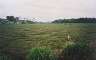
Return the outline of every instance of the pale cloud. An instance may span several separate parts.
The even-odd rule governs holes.
[[[96,17],[96,6],[95,8],[96,4],[96,0],[6,0],[8,1],[4,0],[0,0],[0,16],[12,15],[17,16],[33,17],[48,18],[52,19],[50,18],[64,17],[68,18],[69,17],[81,17],[85,16],[92,17]]]

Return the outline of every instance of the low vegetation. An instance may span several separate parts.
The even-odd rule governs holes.
[[[60,57],[58,58],[62,60],[62,59],[67,60],[91,60],[92,56],[91,57],[92,53],[92,49],[89,48],[88,44],[87,44],[83,42],[78,42],[80,43],[76,43],[71,45],[67,45],[62,52]]]
[[[56,58],[54,54],[53,54],[51,49],[47,48],[32,48],[29,53],[27,57],[27,60],[56,60]]]
[[[0,18],[0,24],[31,24],[36,23],[28,19],[21,19],[18,17],[10,16],[6,16],[6,18]]]
[[[65,19],[58,19],[52,22],[53,23],[96,23],[96,18],[89,18],[85,17],[87,18],[77,18]]]
[[[29,59],[28,60],[31,59],[35,59],[35,58],[37,59],[34,55],[38,56],[38,59],[42,54],[42,56],[45,57],[45,55],[43,56],[43,54],[44,53],[47,54],[48,54],[48,58],[53,59],[69,60],[67,58],[74,56],[80,56],[77,58],[82,58],[81,60],[84,58],[86,60],[85,57],[85,56],[87,57],[89,56],[89,52],[87,55],[88,50],[91,48],[91,49],[95,49],[96,48],[92,46],[94,45],[95,47],[95,42],[92,41],[95,41],[96,37],[96,24],[94,23],[77,23],[79,24],[75,23],[65,23],[63,24],[16,24],[18,25],[14,24],[1,24],[0,27],[0,51],[3,52],[1,51],[8,53],[8,55],[12,55],[14,58],[14,55],[17,59],[18,60],[22,60],[26,59],[27,60],[25,57],[27,56],[28,57],[29,55]],[[86,43],[84,45],[82,44],[81,43],[82,42]],[[91,46],[90,46],[91,44],[90,43],[94,44]],[[76,42],[80,42],[80,43],[76,44],[78,43]],[[69,54],[67,57],[67,53]],[[64,58],[63,57],[66,57],[66,59]],[[44,52],[42,53],[41,50],[42,51]],[[74,51],[69,51],[72,50]],[[51,53],[51,58],[50,56]],[[55,54],[55,59],[54,57]],[[40,53],[38,52],[40,51]],[[29,53],[30,51],[30,55]],[[36,52],[37,54],[35,54]],[[41,54],[41,55],[38,55],[40,54]],[[60,55],[61,57],[59,57]],[[45,59],[47,58],[43,58]],[[49,49],[46,49],[47,48]],[[91,53],[90,54],[91,56]]]

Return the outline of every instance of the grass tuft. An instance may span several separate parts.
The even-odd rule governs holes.
[[[52,50],[48,48],[32,48],[27,56],[27,60],[56,60],[56,56],[55,58],[54,54],[52,54]]]

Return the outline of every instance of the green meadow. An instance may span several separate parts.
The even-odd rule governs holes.
[[[25,48],[40,47],[49,47],[53,49],[56,48],[62,48],[64,47],[64,43],[67,41],[72,40],[70,41],[82,40],[87,39],[87,41],[90,41],[95,39],[96,35],[96,24],[93,24],[89,23],[91,24],[85,23],[84,24],[82,23],[78,24],[74,23],[66,23],[64,24],[28,24],[14,25],[16,24],[12,25],[0,25],[0,48]],[[70,38],[67,37],[70,36]]]
[[[96,24],[94,23],[66,23],[62,24],[3,24],[5,25],[1,24],[0,27],[0,51],[9,51],[13,52],[11,51],[15,52],[14,51],[18,53],[18,55],[20,51],[20,54],[23,50],[24,52],[27,51],[32,48],[49,48],[56,52],[56,50],[62,50],[65,46],[66,48],[67,44],[74,44],[74,42],[76,42],[81,41],[86,42],[93,48],[94,48],[95,42],[94,42],[96,38]]]

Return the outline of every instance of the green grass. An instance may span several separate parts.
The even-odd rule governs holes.
[[[10,25],[12,24],[6,25],[0,25],[0,48],[5,49],[15,48],[28,49],[36,47],[47,47],[53,49],[61,49],[65,47],[66,46],[64,46],[67,41],[76,41],[83,40],[87,40],[87,42],[89,42],[93,40],[95,40],[96,36],[96,24],[90,23],[67,23],[63,24],[22,24],[14,25],[16,24],[12,25],[14,24]]]
[[[60,57],[59,55],[59,59],[62,59],[62,57],[61,57],[62,55],[64,60],[91,60],[92,58],[92,54],[93,50],[88,46],[90,45],[88,45],[84,42],[77,42],[79,43],[69,44],[68,44],[63,50],[61,54],[61,55]]]
[[[0,60],[13,60],[11,59],[12,57],[4,54],[0,54]]]
[[[53,54],[51,49],[47,48],[32,48],[29,53],[27,57],[27,60],[56,60],[56,58],[54,54]]]

